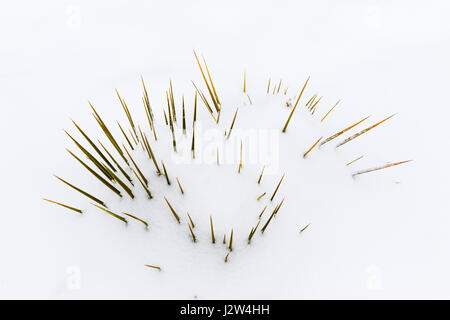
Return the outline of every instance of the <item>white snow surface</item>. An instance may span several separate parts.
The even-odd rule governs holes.
[[[124,299],[316,299],[449,298],[450,277],[448,200],[449,180],[447,136],[450,95],[448,89],[450,23],[447,18],[450,5],[445,1],[319,1],[142,1],[134,2],[50,1],[10,3],[0,11],[1,51],[2,143],[2,221],[0,225],[0,298]],[[113,88],[119,89],[135,120],[148,135],[157,159],[165,162],[172,184],[168,187],[164,178],[156,176],[153,163],[139,146],[132,154],[149,181],[154,198],[149,201],[135,180],[136,199],[118,198],[77,163],[63,148],[82,155],[61,129],[69,130],[84,146],[88,146],[69,119],[75,120],[91,137],[98,138],[120,160],[93,118],[87,101],[91,102],[118,139],[124,143],[115,121],[130,128]],[[192,48],[205,57],[223,107],[219,125],[215,124],[199,98],[198,107],[198,143],[205,143],[203,163],[191,163],[178,159],[183,141],[190,147],[194,90],[191,79],[208,94],[193,56]],[[188,134],[177,133],[178,153],[172,152],[171,135],[162,115],[170,78],[173,82],[178,124],[181,129],[181,95],[185,95]],[[127,226],[91,205],[91,201],[54,179],[53,173],[103,199],[114,213],[129,212],[150,222],[149,230],[131,218]],[[269,156],[249,164],[250,141],[243,139],[244,166],[237,173],[241,130],[258,130],[269,136]],[[263,235],[258,231],[249,246],[246,239],[264,205],[268,205],[259,229],[282,198],[285,202]],[[158,142],[151,136],[142,103],[141,75],[145,80],[157,124]],[[371,114],[371,118],[303,158],[303,153],[321,136],[327,137]],[[216,143],[235,144],[233,163],[216,165],[216,144],[208,140],[220,128]],[[285,102],[298,94],[307,77],[311,77],[286,133],[280,132],[291,110]],[[362,136],[336,150],[336,143],[394,113],[399,114]],[[352,172],[410,158],[413,162],[352,178]],[[282,88],[289,87],[287,94],[265,94],[269,77],[273,85],[283,78]],[[44,197],[84,209],[83,216],[43,201]],[[305,109],[306,101],[315,93],[323,97],[314,116]],[[234,229],[233,250],[225,264],[226,247],[220,241]],[[192,242],[187,226],[187,211],[194,220],[197,243]],[[166,196],[181,217],[181,225],[175,221],[162,197]],[[256,182],[268,158],[276,164],[264,174],[261,185]],[[237,107],[239,112],[229,141],[224,138]],[[213,217],[217,244],[210,244],[209,216]],[[286,175],[272,203],[269,198],[284,172]],[[341,102],[322,124],[319,119],[341,98]],[[244,70],[252,105],[242,92]],[[174,178],[178,177],[186,193],[182,196]],[[346,163],[362,155],[362,159],[347,167]],[[145,264],[161,266],[162,270],[148,269]],[[268,193],[259,202],[255,199],[264,192]],[[300,234],[299,230],[311,222],[310,227]],[[220,150],[221,157],[232,152]]]

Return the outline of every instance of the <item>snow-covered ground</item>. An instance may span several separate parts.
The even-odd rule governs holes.
[[[450,23],[448,19],[450,4],[445,1],[327,1],[111,1],[104,3],[89,1],[27,1],[4,4],[0,14],[0,78],[2,153],[2,217],[0,225],[0,298],[193,298],[375,298],[450,298],[449,215],[447,196],[449,183],[447,127],[450,97],[448,89]],[[158,142],[151,141],[157,157],[165,161],[172,184],[169,188],[162,177],[155,177],[153,163],[139,148],[132,154],[149,177],[154,199],[146,200],[142,188],[136,187],[136,199],[118,199],[70,157],[64,148],[80,153],[61,129],[65,129],[84,142],[69,119],[73,119],[93,137],[107,141],[91,114],[89,100],[119,138],[115,119],[129,127],[114,88],[124,97],[136,122],[149,134],[142,100],[141,74],[145,80],[157,122]],[[270,152],[237,172],[238,162],[216,164],[214,139],[216,127],[202,102],[198,100],[198,143],[204,142],[204,153],[195,165],[179,157],[184,139],[190,148],[194,89],[191,80],[207,92],[191,49],[205,56],[222,104],[218,144],[239,106],[238,116],[230,138],[237,146],[233,153],[239,161],[239,133],[261,131]],[[185,94],[188,134],[178,133],[179,153],[171,152],[171,135],[162,115],[170,78],[173,82],[180,128],[181,94]],[[130,220],[127,226],[90,205],[89,201],[52,177],[54,173],[105,199],[112,211],[133,213],[151,223],[148,232],[139,222]],[[263,235],[258,231],[249,246],[245,239],[258,220],[260,209],[268,204],[262,224],[282,198],[286,201]],[[306,160],[301,155],[321,136],[327,137],[368,115],[372,116],[347,134],[311,152]],[[280,132],[291,109],[285,106],[286,100],[298,94],[307,77],[311,78],[285,135]],[[373,130],[336,150],[338,141],[394,113],[398,114]],[[353,171],[412,158],[411,163],[352,178]],[[83,216],[43,201],[43,196],[85,209]],[[289,86],[287,94],[265,94],[269,77],[273,85],[283,78],[282,88]],[[313,117],[305,108],[306,101],[315,93],[323,97]],[[233,250],[225,264],[226,247],[220,241],[234,228]],[[190,241],[186,212],[194,219],[198,243]],[[177,225],[162,197],[167,196],[183,221]],[[259,186],[256,182],[262,166],[269,160],[274,163]],[[268,198],[284,172],[286,176],[272,204]],[[217,243],[210,244],[209,217],[213,217]],[[242,93],[244,70],[252,106]],[[341,102],[322,124],[319,119],[341,98]],[[179,177],[186,194],[181,196],[174,177]],[[362,155],[362,159],[348,167],[344,164]],[[148,269],[145,264],[161,266],[162,271]],[[263,191],[268,194],[259,201],[255,200]],[[302,234],[299,229],[312,223]],[[244,139],[244,150],[251,144]]]

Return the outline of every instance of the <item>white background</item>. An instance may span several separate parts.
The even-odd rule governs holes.
[[[24,1],[4,2],[0,11],[0,87],[2,151],[1,155],[0,298],[219,298],[450,298],[449,218],[448,201],[449,183],[448,154],[450,5],[447,1],[258,1]],[[76,219],[70,213],[41,201],[42,196],[58,199],[62,188],[50,175],[57,172],[63,176],[80,170],[63,151],[70,144],[61,129],[71,128],[70,117],[95,128],[86,100],[93,101],[103,113],[107,111],[124,117],[112,90],[117,86],[137,106],[141,92],[138,78],[143,75],[152,91],[150,99],[161,105],[169,77],[181,87],[190,88],[189,79],[198,76],[192,53],[193,47],[206,56],[222,93],[240,88],[243,69],[264,86],[268,77],[283,78],[297,89],[308,75],[315,79],[317,91],[333,100],[342,99],[342,112],[330,130],[334,131],[364,114],[372,114],[374,121],[395,112],[400,114],[367,139],[365,152],[372,151],[373,162],[415,159],[408,167],[391,169],[388,175],[372,175],[361,181],[360,193],[341,202],[304,207],[285,207],[287,212],[303,209],[304,219],[280,218],[270,235],[251,253],[240,252],[229,265],[224,266],[221,255],[212,258],[205,254],[199,257],[205,261],[185,264],[191,252],[169,258],[160,252],[154,261],[146,248],[137,244],[141,237],[132,238],[116,224],[96,225],[94,221]],[[166,263],[166,270],[159,273],[144,268],[143,263]],[[297,228],[311,220],[311,228],[300,237]],[[80,272],[80,286],[71,287],[73,272]]]

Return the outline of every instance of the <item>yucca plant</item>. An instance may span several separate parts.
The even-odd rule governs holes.
[[[83,140],[76,139],[73,134],[65,131],[71,142],[75,144],[77,152],[66,149],[79,165],[73,170],[84,169],[93,179],[94,183],[100,182],[107,192],[101,192],[86,181],[81,188],[55,175],[58,180],[91,201],[96,208],[127,225],[133,223],[143,223],[146,229],[153,228],[152,217],[156,217],[159,211],[164,213],[160,219],[175,219],[176,225],[187,225],[188,233],[179,229],[179,234],[190,238],[197,246],[216,244],[216,234],[224,234],[222,242],[228,251],[223,261],[229,262],[229,253],[244,242],[239,233],[235,235],[235,230],[251,230],[246,239],[248,246],[269,229],[275,229],[275,221],[285,199],[273,201],[284,189],[288,189],[290,181],[296,182],[303,177],[289,175],[290,168],[280,168],[276,173],[268,172],[269,164],[246,165],[247,148],[253,147],[251,143],[244,143],[239,131],[246,126],[266,128],[270,125],[256,121],[258,113],[264,112],[257,104],[278,99],[278,103],[271,107],[269,121],[277,120],[277,113],[283,120],[275,124],[281,138],[297,142],[298,136],[293,135],[298,129],[296,122],[301,117],[318,126],[326,134],[306,136],[304,144],[291,143],[288,152],[279,152],[282,159],[296,159],[295,166],[301,166],[326,152],[322,147],[347,133],[367,120],[367,116],[324,139],[330,133],[323,128],[342,106],[341,99],[322,111],[326,98],[314,93],[307,101],[304,108],[297,108],[308,90],[309,76],[294,97],[288,95],[288,87],[282,80],[274,81],[269,78],[267,87],[259,88],[259,95],[251,90],[249,73],[244,72],[242,92],[244,101],[241,105],[230,105],[226,99],[219,98],[218,90],[205,59],[193,53],[200,72],[201,81],[192,81],[192,92],[181,94],[181,104],[171,79],[165,94],[165,106],[155,111],[151,105],[149,92],[142,77],[144,119],[134,116],[137,110],[131,109],[117,89],[115,91],[126,117],[125,121],[116,121],[119,134],[110,127],[93,105],[89,103],[95,120],[109,145],[90,134],[77,123],[72,121]],[[210,205],[217,209],[232,203],[240,207],[242,200],[225,198],[222,190],[228,182],[222,180],[221,170],[227,170],[227,154],[224,148],[219,148],[219,143],[226,146],[234,144],[239,145],[238,158],[238,170],[234,167],[233,173],[227,174],[227,179],[235,179],[233,188],[238,192],[243,183],[249,183],[252,191],[245,195],[246,201],[258,209],[252,214],[242,211],[238,215],[250,215],[251,224],[246,228],[236,228],[240,223],[232,218],[227,222],[215,212],[199,212]],[[178,164],[172,158],[182,153],[183,146],[187,145],[189,161],[201,160],[202,152],[201,146],[202,140],[200,124],[216,129],[221,133],[218,143],[214,146],[216,175],[202,177],[202,172],[190,178],[184,163]],[[135,215],[132,207],[120,211],[115,206],[139,202],[158,203],[158,210]],[[393,117],[394,114],[345,138],[334,147],[339,148],[374,129]],[[351,173],[353,177],[407,163],[412,160],[383,164],[370,169],[362,168]],[[84,215],[90,211],[77,208],[45,198],[46,201]],[[200,198],[196,206],[198,213],[183,205],[195,196]],[[350,165],[357,166],[363,157],[352,158],[342,164],[343,170]],[[212,187],[206,183],[197,185],[197,180],[217,182],[217,187]],[[300,208],[299,204],[295,205],[296,199],[288,199],[291,204],[290,208]],[[146,267],[161,270],[160,266],[146,265]],[[290,215],[282,214],[279,219],[289,219]],[[309,227],[309,223],[300,229],[301,234]],[[286,175],[290,176],[280,189]],[[202,163],[202,168],[206,170],[208,164]],[[308,159],[302,162],[299,154]],[[138,195],[142,192],[146,195],[144,199]],[[197,109],[197,103],[205,105]],[[261,223],[260,233],[256,233]],[[253,101],[249,98],[252,91]],[[193,97],[193,101],[189,101],[188,97]],[[289,101],[295,101],[293,107]],[[266,210],[271,213],[264,216]],[[186,212],[187,219],[182,218]]]

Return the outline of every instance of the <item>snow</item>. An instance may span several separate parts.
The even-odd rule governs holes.
[[[339,298],[448,298],[450,260],[448,256],[448,202],[446,198],[450,174],[447,164],[446,131],[450,98],[447,88],[450,25],[445,15],[450,6],[444,0],[425,5],[417,1],[338,3],[331,1],[299,2],[283,1],[194,1],[137,2],[113,1],[107,5],[82,1],[46,1],[38,3],[27,1],[23,5],[9,3],[0,14],[2,37],[1,95],[4,107],[0,125],[4,151],[0,161],[3,170],[0,285],[0,298],[136,298],[140,299]],[[91,101],[116,137],[120,137],[115,119],[129,127],[113,88],[119,89],[137,123],[149,134],[142,102],[141,74],[145,80],[156,119],[158,141],[150,140],[158,160],[164,160],[172,184],[168,187],[164,178],[155,176],[153,163],[139,147],[132,155],[148,177],[154,199],[148,200],[140,186],[135,186],[136,199],[118,198],[71,158],[64,148],[80,153],[61,129],[67,130],[86,145],[69,119],[75,120],[90,136],[107,141],[93,118],[87,100]],[[184,140],[190,148],[194,89],[191,79],[207,93],[191,49],[205,56],[223,106],[219,129],[198,99],[198,149],[203,142],[204,157],[197,157],[198,164],[187,161],[181,148]],[[162,111],[170,78],[173,82],[179,128],[181,128],[181,94],[185,95],[188,128],[186,137],[178,131],[178,154],[172,152],[170,130],[164,125]],[[53,173],[105,200],[114,213],[128,212],[149,221],[150,229],[129,218],[128,226],[89,204],[89,200],[55,180]],[[269,149],[238,172],[240,135],[250,132],[258,143],[258,150]],[[261,223],[265,223],[273,209],[285,197],[284,204],[263,235],[258,231],[249,246],[246,239],[264,205],[269,204]],[[306,159],[301,156],[321,135],[325,138],[370,115],[369,119],[323,147],[312,150]],[[284,103],[298,93],[308,76],[312,76],[286,133],[280,132],[291,110]],[[395,117],[336,150],[337,143],[398,111]],[[408,159],[414,162],[352,178],[352,172]],[[269,76],[274,85],[281,78],[289,87],[287,96],[265,94]],[[217,166],[215,145],[235,145],[233,151],[220,148],[220,155],[234,154],[234,161]],[[82,216],[41,200],[45,197],[86,210]],[[323,97],[313,117],[303,106],[316,93]],[[233,250],[225,264],[226,247],[221,243],[224,232],[228,238],[232,227],[234,231]],[[188,211],[193,219],[198,242],[193,244],[186,224]],[[238,116],[229,141],[223,135],[239,106]],[[166,196],[183,220],[178,225],[162,197]],[[210,244],[209,217],[213,217],[217,244]],[[272,204],[269,199],[283,173],[287,174]],[[252,106],[242,93],[244,70]],[[261,185],[256,184],[262,165],[273,163],[264,174]],[[341,98],[341,102],[322,124],[319,119]],[[245,161],[250,154],[251,139],[243,139]],[[174,178],[178,177],[186,193],[182,196]],[[346,163],[362,155],[362,159],[347,167]],[[145,264],[161,266],[162,270],[148,269]],[[267,195],[258,202],[256,198],[265,191]],[[305,232],[298,231],[311,222]]]

